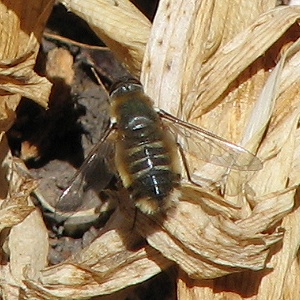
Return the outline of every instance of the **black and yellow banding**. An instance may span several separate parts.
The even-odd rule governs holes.
[[[163,127],[160,119],[157,113],[154,109],[151,99],[145,95],[140,84],[129,82],[122,82],[120,85],[115,87],[111,94],[111,118],[116,121],[118,136],[116,146],[116,153],[115,157],[117,169],[124,185],[128,189],[135,204],[142,212],[149,214],[153,214],[166,209],[172,205],[171,198],[174,188],[178,186],[180,182],[180,173],[178,161],[177,146],[173,138]]]

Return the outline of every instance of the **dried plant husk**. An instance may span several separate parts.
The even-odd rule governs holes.
[[[282,299],[292,291],[287,282],[291,282],[289,268],[296,268],[297,262],[296,254],[299,246],[299,236],[291,236],[291,230],[295,233],[298,226],[296,211],[291,212],[297,200],[296,195],[299,178],[294,172],[299,173],[293,167],[297,154],[297,128],[299,116],[298,92],[297,85],[299,74],[294,68],[298,69],[298,38],[297,34],[299,9],[295,7],[281,7],[271,10],[273,2],[265,2],[265,7],[260,6],[260,2],[239,2],[240,11],[227,14],[229,24],[222,18],[216,18],[224,11],[228,12],[234,1],[218,2],[201,1],[198,12],[203,17],[190,24],[196,30],[189,36],[184,36],[183,44],[187,45],[187,52],[177,47],[187,58],[174,54],[170,45],[176,45],[175,34],[169,45],[157,43],[162,39],[160,30],[156,31],[154,27],[165,26],[171,32],[175,31],[171,23],[167,25],[162,12],[160,23],[156,17],[152,30],[152,44],[147,49],[142,76],[148,93],[152,95],[158,105],[167,109],[192,122],[208,129],[255,152],[264,163],[263,169],[249,176],[246,186],[254,193],[255,197],[242,195],[240,178],[244,177],[241,172],[232,173],[224,184],[225,198],[229,203],[240,206],[239,217],[234,223],[242,225],[244,234],[249,230],[248,241],[251,242],[251,232],[270,234],[280,224],[276,229],[284,232],[283,242],[269,248],[271,260],[267,260],[262,272],[243,272],[237,275],[227,276],[228,280],[198,281],[188,279],[183,274],[178,289],[180,299],[211,299],[235,296],[238,300],[249,294],[258,299]],[[216,168],[193,159],[194,174],[214,181],[218,181]],[[221,31],[224,26],[214,24],[218,20],[231,27],[231,34],[225,35]],[[159,8],[172,11],[167,1],[162,1]],[[163,55],[159,57],[166,63],[160,63],[154,54],[159,52]],[[177,3],[173,8],[179,8],[174,14],[179,13],[181,6]],[[293,299],[299,295],[299,291],[296,287]],[[219,282],[218,293],[213,289]],[[263,229],[258,224],[269,224]],[[248,283],[244,285],[235,284],[242,281]],[[296,277],[292,283],[297,286]],[[202,35],[208,38],[201,40]],[[177,20],[176,28],[180,27]],[[249,292],[249,286],[254,288]],[[248,246],[243,249],[247,252]]]
[[[179,266],[178,299],[250,298],[255,299],[297,299],[299,292],[299,266],[297,256],[299,245],[299,220],[297,188],[299,184],[299,132],[298,128],[299,110],[299,71],[299,33],[298,22],[300,11],[297,7],[275,7],[275,1],[173,1],[161,0],[150,32],[142,26],[138,30],[148,37],[140,43],[140,53],[134,59],[140,61],[131,69],[137,75],[136,67],[142,63],[141,79],[147,92],[158,106],[185,120],[204,127],[225,138],[241,145],[257,155],[264,164],[263,168],[254,172],[232,171],[225,176],[222,170],[186,152],[187,161],[192,161],[191,175],[197,181],[200,177],[216,184],[212,190],[209,185],[204,188],[184,183],[180,191],[173,199],[178,204],[163,216],[148,216],[138,212],[136,217],[135,234],[130,223],[134,218],[134,210],[126,196],[121,197],[122,203],[100,235],[88,248],[59,265],[46,269],[40,274],[39,281],[26,280],[27,297],[31,299],[52,299],[61,298],[76,299],[112,293],[143,281],[175,263]],[[133,47],[128,46],[128,52],[118,52],[115,45],[127,45],[123,38],[131,44],[136,23],[115,8],[113,17],[104,10],[110,11],[111,7],[128,7],[128,1],[86,1],[84,5],[94,11],[97,4],[102,8],[103,26],[91,22],[91,12],[82,8],[82,2],[63,0],[69,9],[80,14],[101,37],[109,34],[109,40],[113,40],[112,49],[126,65]],[[129,10],[135,15],[134,20],[139,19],[139,14]],[[144,43],[148,41],[143,60]],[[143,244],[140,236],[144,237],[148,244]],[[115,20],[123,17],[116,27]],[[120,35],[124,28],[128,35]]]
[[[1,277],[1,299],[20,299],[20,293],[25,277],[33,279],[38,277],[38,272],[47,265],[48,242],[47,231],[42,217],[30,200],[30,193],[35,189],[37,184],[27,175],[23,163],[12,157],[8,145],[5,133],[10,128],[14,121],[16,109],[22,97],[30,98],[42,106],[46,107],[52,84],[45,78],[41,77],[33,70],[39,47],[39,42],[46,21],[52,9],[53,1],[27,1],[25,5],[23,1],[1,1],[0,6],[1,24],[0,69],[0,196],[1,242],[2,246],[1,253],[2,264],[0,269]]]
[[[108,294],[145,280],[171,265],[173,260],[192,278],[213,278],[217,275],[251,269],[256,270],[264,267],[269,246],[282,239],[283,232],[276,231],[271,234],[262,234],[263,229],[268,228],[270,220],[279,220],[281,217],[277,209],[273,209],[273,214],[263,218],[265,211],[265,207],[257,208],[257,214],[248,218],[237,224],[229,219],[234,218],[239,208],[227,203],[221,198],[200,188],[196,191],[194,186],[185,184],[182,191],[183,197],[175,210],[170,210],[167,216],[150,217],[138,212],[134,226],[141,235],[147,238],[149,245],[139,246],[141,238],[132,229],[135,211],[131,205],[129,199],[123,198],[121,209],[116,211],[109,223],[98,238],[87,248],[60,265],[46,269],[40,278],[42,285],[38,285],[32,281],[26,283],[33,294],[46,299],[53,297],[64,297],[72,299]],[[256,223],[256,228],[248,228],[248,223]],[[254,222],[253,218],[259,221]],[[231,244],[227,245],[230,239]],[[272,202],[272,198],[267,200]]]
[[[96,0],[82,1],[64,0],[60,2],[66,6],[71,11],[85,20],[94,31],[115,54],[118,59],[124,63],[124,64],[133,75],[139,76],[141,71],[141,65],[147,41],[150,33],[151,25],[150,21],[129,1],[118,1]]]
[[[25,282],[30,289],[30,298],[38,295],[39,299],[54,299],[52,297],[72,299],[77,299],[90,297],[98,295],[104,295],[112,293],[128,286],[129,280],[131,285],[142,282],[153,276],[161,271],[161,269],[168,268],[172,263],[153,248],[143,243],[139,235],[132,231],[132,219],[130,219],[117,210],[112,217],[100,237],[95,240],[91,245],[65,262],[59,265],[51,267],[43,271],[40,278],[41,283],[31,281]]]

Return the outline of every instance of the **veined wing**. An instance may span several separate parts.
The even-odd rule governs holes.
[[[113,127],[111,123],[104,136],[92,150],[79,169],[70,181],[70,185],[64,190],[55,207],[56,213],[63,213],[66,217],[77,211],[92,208],[96,206],[95,202],[99,201],[96,195],[100,193],[109,183],[115,173],[111,168],[114,157],[114,143],[106,138],[112,133]]]
[[[174,134],[181,137],[183,142],[180,142],[182,149],[195,157],[207,162],[217,165],[234,169],[245,171],[256,171],[262,169],[262,162],[254,155],[245,149],[199,127],[183,121],[168,113],[160,109],[159,113],[162,118],[167,122],[170,129]]]

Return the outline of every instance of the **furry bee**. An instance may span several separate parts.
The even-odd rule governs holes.
[[[172,204],[172,195],[179,190],[181,181],[180,158],[178,147],[185,151],[186,144],[192,145],[194,149],[198,149],[199,159],[222,166],[240,170],[258,170],[263,166],[258,158],[243,148],[198,127],[177,118],[160,109],[155,109],[152,100],[144,93],[142,85],[135,80],[129,79],[114,84],[111,89],[110,96],[110,122],[105,134],[101,140],[88,157],[68,188],[63,192],[60,201],[68,203],[72,203],[74,196],[81,197],[78,186],[82,186],[83,179],[92,169],[99,157],[108,165],[111,164],[111,159],[113,155],[114,166],[124,186],[128,191],[136,207],[144,213],[149,215],[166,211]],[[114,145],[107,147],[108,138],[114,131],[116,135]],[[175,138],[176,134],[185,140],[185,144],[180,144]],[[106,184],[102,181],[100,189]]]

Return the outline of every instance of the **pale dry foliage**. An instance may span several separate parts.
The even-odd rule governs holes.
[[[0,152],[1,170],[0,174],[1,206],[1,231],[3,239],[8,235],[4,241],[1,253],[2,260],[1,269],[1,291],[3,299],[14,299],[18,297],[24,276],[37,279],[39,275],[39,271],[47,265],[47,259],[48,243],[47,232],[41,216],[32,204],[29,195],[36,187],[36,183],[26,177],[22,170],[22,165],[13,159],[7,145],[5,133],[13,123],[16,109],[22,96],[32,99],[42,106],[46,107],[51,88],[51,84],[48,80],[37,75],[33,70],[39,47],[39,43],[45,23],[51,11],[53,3],[52,1],[28,1],[25,6],[21,1],[0,1],[1,35],[0,53],[1,57],[0,70],[1,75],[0,84],[1,93],[0,100],[0,120],[1,131]],[[5,255],[9,255],[9,262],[4,263],[7,259]]]
[[[13,121],[14,111],[22,94],[45,106],[50,87],[47,81],[38,77],[32,70],[38,45],[36,39],[48,15],[49,3],[39,4],[40,21],[29,27],[34,34],[25,25],[39,9],[30,9],[24,15],[14,7],[22,7],[21,1],[12,8],[9,1],[2,1],[0,8],[2,18],[8,18],[2,23],[1,64],[1,137],[2,185],[1,228],[11,228],[6,248],[10,256],[10,262],[1,267],[2,291],[5,299],[14,299],[22,288],[23,297],[30,299],[77,299],[109,294],[146,280],[175,263],[179,266],[178,299],[300,299],[300,270],[298,260],[298,251],[300,239],[300,218],[296,193],[300,179],[299,118],[300,100],[299,82],[300,76],[299,25],[300,9],[296,7],[275,7],[276,1],[202,1],[198,0],[184,1],[161,0],[153,25],[127,0],[63,0],[62,2],[67,8],[87,21],[93,29],[134,75],[140,76],[146,91],[154,100],[156,105],[182,118],[205,128],[256,153],[264,165],[261,170],[254,172],[231,171],[226,177],[220,168],[203,162],[196,157],[189,157],[193,162],[191,170],[195,181],[205,179],[206,187],[201,188],[185,183],[177,207],[163,217],[151,217],[138,213],[135,227],[140,235],[147,239],[149,245],[135,251],[129,246],[138,243],[139,235],[131,231],[134,212],[123,203],[115,212],[99,237],[88,247],[62,264],[46,268],[47,244],[46,232],[39,215],[28,202],[28,195],[35,185],[24,176],[9,154],[4,134]],[[221,186],[224,196],[219,196],[209,189],[212,182]],[[26,4],[27,9],[37,5],[34,0]]]

